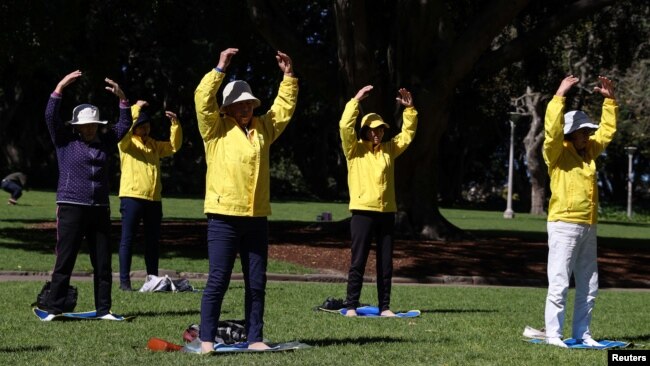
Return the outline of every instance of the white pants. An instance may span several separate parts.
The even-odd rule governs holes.
[[[574,275],[576,292],[573,318],[572,337],[576,339],[584,339],[591,338],[590,324],[598,288],[597,251],[597,230],[596,225],[580,224],[561,222],[547,222],[549,249],[547,271],[549,286],[546,300],[545,315],[546,336],[550,338],[562,338],[562,332],[565,314],[565,307],[571,274]]]

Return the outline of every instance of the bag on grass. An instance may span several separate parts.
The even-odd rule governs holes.
[[[215,337],[215,342],[222,344],[233,344],[247,341],[247,335],[245,327],[245,320],[225,320],[218,322],[217,334]],[[200,327],[196,324],[192,324],[183,332],[183,337],[186,342],[191,342],[198,338]]]
[[[63,308],[63,312],[73,312],[76,306],[78,297],[78,293],[77,288],[73,286],[69,286],[64,303]],[[50,307],[48,307],[47,299],[49,298],[51,283],[50,281],[46,281],[46,282],[37,296],[36,302],[31,304],[31,306],[36,306],[41,309],[46,310]]]
[[[153,275],[147,275],[145,282],[139,291],[142,292],[183,292],[194,291],[194,288],[190,285],[189,280],[181,278],[182,279],[172,279],[167,276],[161,277]]]

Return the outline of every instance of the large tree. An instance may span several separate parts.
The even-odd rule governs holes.
[[[386,116],[398,116],[395,104],[391,102],[398,87],[404,86],[413,91],[420,119],[417,135],[412,145],[398,161],[396,171],[400,222],[414,233],[427,238],[447,238],[457,233],[454,227],[437,210],[439,147],[447,127],[453,96],[459,85],[474,75],[495,73],[545,44],[558,32],[576,20],[590,15],[606,6],[613,4],[615,0],[538,1],[524,0],[464,1],[431,0],[427,1],[354,1],[340,0],[331,2],[327,8],[334,14],[339,75],[332,75],[327,55],[315,53],[313,48],[305,47],[305,42],[293,25],[297,22],[286,2],[266,0],[248,0],[250,15],[260,32],[273,47],[287,50],[297,61],[298,69],[312,84],[321,86],[323,98],[336,99],[339,106],[362,86],[368,84],[376,85],[372,97],[363,107]],[[504,29],[515,20],[532,24],[525,32],[504,35]],[[338,88],[332,80],[342,80]]]

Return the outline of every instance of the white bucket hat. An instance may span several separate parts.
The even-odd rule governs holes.
[[[231,82],[226,85],[223,91],[223,102],[220,110],[222,113],[225,112],[225,107],[238,102],[247,101],[251,100],[255,102],[254,108],[259,107],[261,104],[260,100],[255,97],[252,93],[251,89],[248,83],[244,81],[240,80],[236,80]]]
[[[89,104],[81,104],[73,109],[73,115],[72,120],[67,122],[68,124],[73,125],[79,125],[96,123],[99,124],[107,124],[107,121],[100,121],[100,114],[98,109],[96,106]]]
[[[598,125],[593,123],[593,122],[584,112],[577,110],[567,112],[564,116],[565,121],[564,124],[564,135],[568,135],[580,129],[585,128],[594,129],[598,129]]]

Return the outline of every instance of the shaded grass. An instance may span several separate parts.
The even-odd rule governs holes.
[[[343,297],[344,285],[322,284],[270,283],[267,292],[265,338],[275,342],[299,340],[311,344],[315,348],[288,353],[221,355],[216,358],[177,353],[153,353],[144,349],[148,338],[155,336],[180,343],[182,331],[190,324],[199,322],[200,293],[160,294],[125,293],[114,289],[113,308],[116,313],[138,316],[133,322],[83,321],[43,323],[30,314],[29,306],[42,284],[37,282],[0,283],[2,294],[12,293],[0,305],[0,329],[3,339],[0,349],[0,364],[13,365],[51,364],[174,365],[222,363],[252,365],[482,365],[606,365],[607,353],[602,351],[565,350],[548,346],[532,345],[522,341],[521,333],[525,325],[542,326],[545,289],[515,288],[394,286],[392,306],[396,310],[421,309],[422,317],[410,319],[349,319],[338,315],[311,311],[312,307],[320,303],[328,296]],[[644,310],[650,298],[650,292],[603,290],[599,296],[592,325],[596,337],[647,343],[650,338],[646,325],[650,322],[650,314]],[[222,319],[241,319],[243,315],[243,284],[234,281],[224,301]],[[92,283],[81,281],[78,311],[92,309]],[[376,303],[375,286],[365,285],[362,301]],[[572,307],[573,291],[570,292],[568,307]],[[571,323],[571,312],[567,313],[566,325]],[[571,333],[567,326],[565,334]]]

